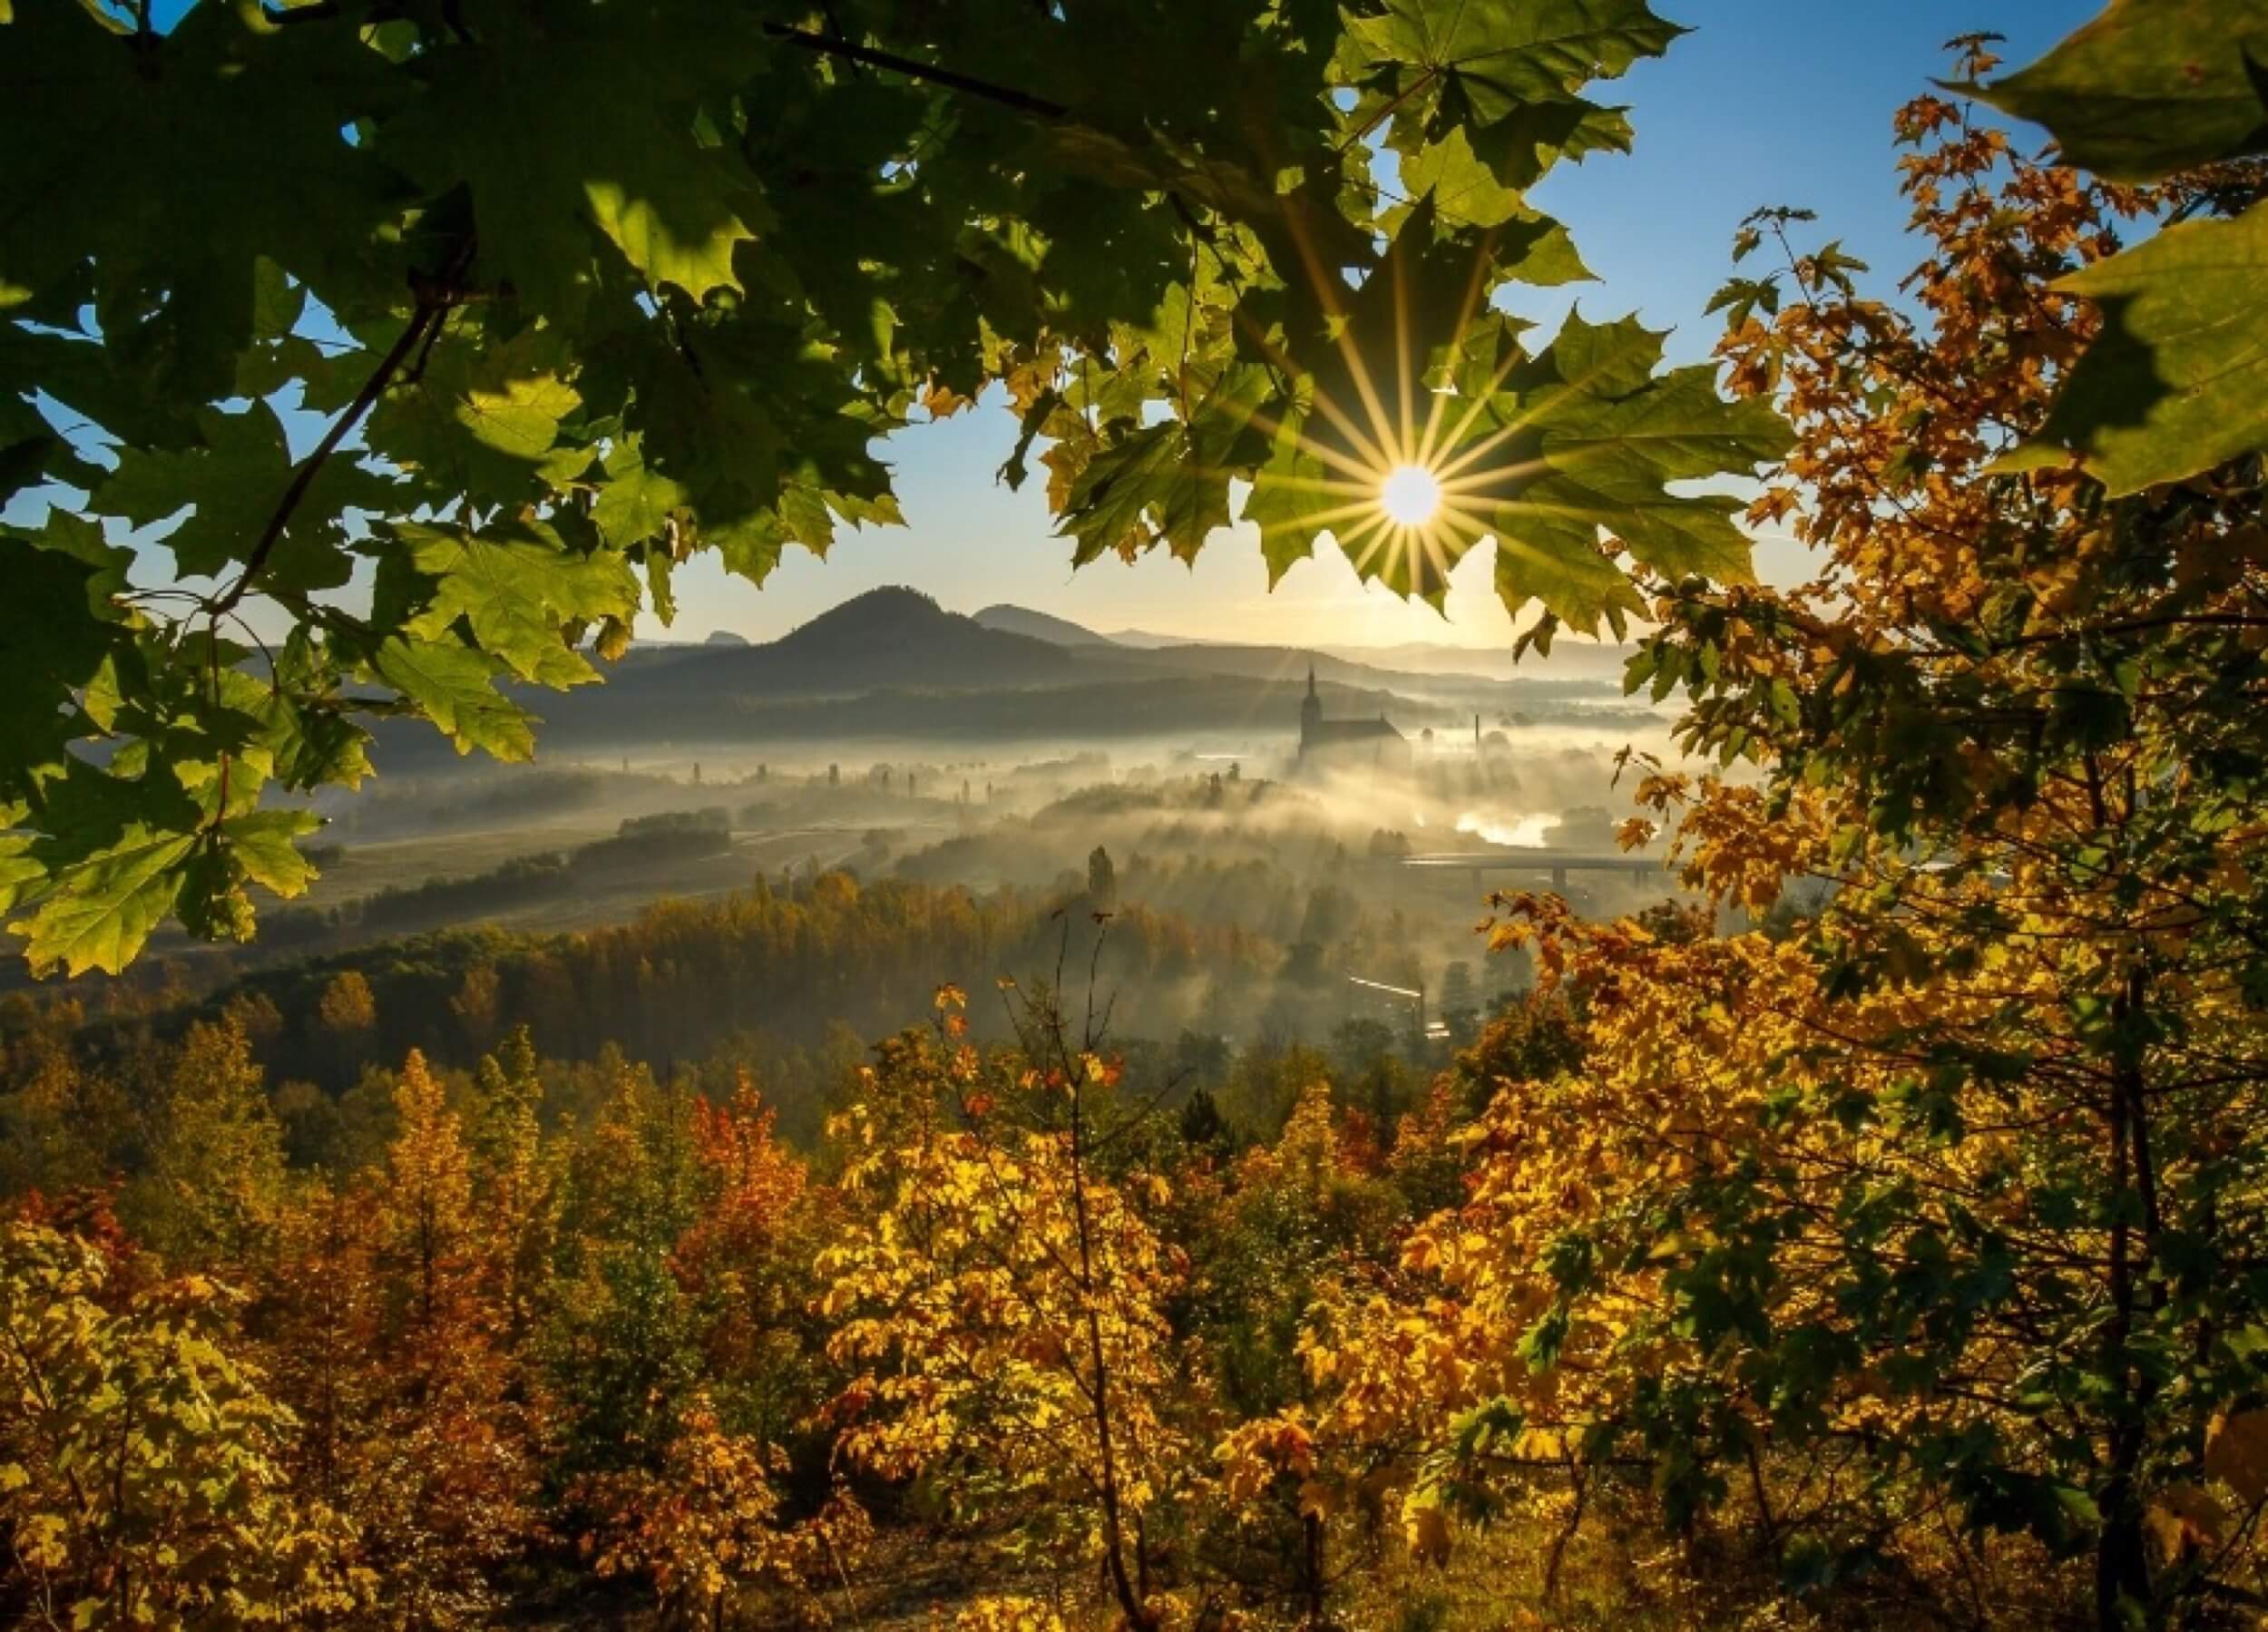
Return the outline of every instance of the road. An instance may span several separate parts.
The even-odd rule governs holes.
[[[1611,872],[1647,879],[1665,872],[1660,858],[1643,855],[1593,853],[1540,847],[1506,848],[1485,851],[1429,853],[1393,858],[1392,865],[1437,871],[1463,871],[1477,878],[1490,873],[1548,873],[1555,888],[1565,890],[1571,872]]]

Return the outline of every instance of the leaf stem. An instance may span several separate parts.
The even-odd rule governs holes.
[[[1342,155],[1363,141],[1409,101],[1439,78],[1442,71],[1442,64],[1430,65],[1407,86],[1399,92],[1344,139],[1334,151]]]

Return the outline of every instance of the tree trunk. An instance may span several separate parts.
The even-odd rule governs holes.
[[[1111,1420],[1108,1361],[1096,1306],[1098,1290],[1093,1263],[1090,1220],[1084,1183],[1083,1157],[1082,1094],[1075,1086],[1070,1105],[1070,1176],[1085,1318],[1094,1383],[1092,1398],[1097,1431],[1106,1567],[1113,1591],[1129,1627],[1148,1632],[1157,1624],[1127,1567],[1125,1531],[1120,1505]]]
[[[2108,1441],[2108,1475],[2100,1498],[2101,1525],[2096,1557],[2096,1618],[2099,1632],[2126,1632],[2137,1613],[2146,1617],[2151,1598],[2150,1566],[2144,1531],[2143,1499],[2136,1480],[2146,1447],[2154,1385],[2146,1376],[2138,1375],[2126,1356],[2140,1298],[2126,1205],[2131,1193],[2140,1216],[2142,1256],[2146,1270],[2154,1258],[2160,1223],[2143,1064],[2139,1049],[2122,1039],[2132,1018],[2146,1000],[2146,980],[2139,970],[2133,972],[2113,1009],[2114,1025],[2122,1037],[2113,1066],[2110,1112],[2114,1218],[2109,1241],[2112,1316],[2105,1334],[2105,1371],[2114,1388]]]
[[[2097,1625],[2100,1632],[2131,1632],[2136,1613],[2146,1613],[2150,1595],[2149,1571],[2139,1503],[2130,1479],[2116,1475],[2103,1502],[2103,1526],[2097,1550],[2096,1568]]]
[[[1305,1536],[1305,1585],[1307,1600],[1306,1626],[1314,1632],[1326,1626],[1323,1524],[1320,1515],[1309,1512],[1303,1519]]]

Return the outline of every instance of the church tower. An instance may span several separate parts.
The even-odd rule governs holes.
[[[1322,708],[1317,691],[1314,665],[1311,660],[1305,696],[1301,708],[1300,735],[1301,753],[1303,758],[1319,737],[1322,721]]]

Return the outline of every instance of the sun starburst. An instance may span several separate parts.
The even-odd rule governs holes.
[[[1388,517],[1398,526],[1408,528],[1422,527],[1432,522],[1441,506],[1442,490],[1439,479],[1430,468],[1418,464],[1403,464],[1389,472],[1380,485],[1379,503]]]

